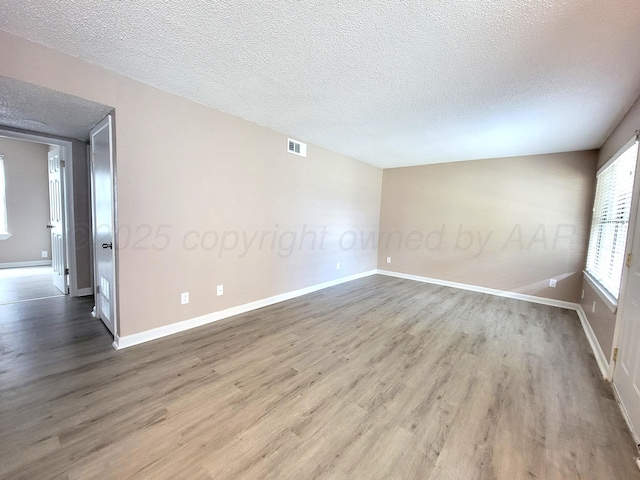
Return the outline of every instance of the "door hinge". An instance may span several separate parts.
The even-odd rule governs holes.
[[[97,285],[95,289],[97,291],[94,293],[99,294],[101,290],[101,289],[99,285]]]
[[[614,363],[617,362],[618,352],[618,348],[616,347],[613,352],[613,359]]]
[[[65,268],[64,273],[65,275],[69,275],[69,273],[70,273],[68,268]]]
[[[65,167],[66,165],[66,161],[64,160],[60,160],[60,165],[61,167]]]
[[[627,268],[630,268],[631,266],[632,257],[632,253],[628,253],[627,256],[626,260],[626,264]]]

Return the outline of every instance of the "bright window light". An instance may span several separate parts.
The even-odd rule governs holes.
[[[617,300],[618,298],[624,264],[624,257],[626,245],[638,152],[637,138],[620,151],[598,174],[592,222],[587,259],[586,271],[602,288]]]

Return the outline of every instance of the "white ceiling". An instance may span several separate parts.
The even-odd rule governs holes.
[[[40,133],[81,140],[88,141],[90,129],[106,116],[112,109],[111,107],[45,88],[0,76],[0,126],[15,128]]]
[[[134,1],[112,0],[6,0],[0,3],[0,28],[111,69],[132,78],[381,167],[387,167],[598,148],[640,93],[640,0],[347,0],[226,0],[146,0]]]

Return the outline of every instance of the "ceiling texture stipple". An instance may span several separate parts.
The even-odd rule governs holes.
[[[140,1],[108,0],[52,0],[30,1],[6,0],[0,4],[0,28],[102,66],[145,83],[269,127],[303,141],[316,144],[381,167],[390,167],[598,148],[640,93],[640,1],[636,0],[384,0],[348,1],[326,0]]]
[[[0,76],[0,125],[13,128],[57,136],[88,141],[90,129],[106,116],[113,108],[63,93]]]

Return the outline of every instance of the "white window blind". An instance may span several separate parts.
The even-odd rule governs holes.
[[[6,234],[8,229],[7,222],[6,195],[4,165],[2,156],[0,156],[0,234]]]
[[[624,258],[633,191],[635,172],[638,153],[638,143],[636,138],[631,144],[626,146],[597,176],[597,183],[587,260],[586,270],[604,289],[616,299],[618,298],[624,263]]]

